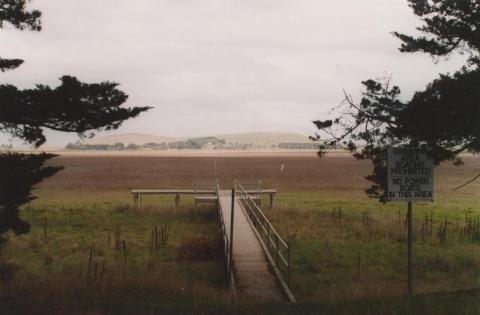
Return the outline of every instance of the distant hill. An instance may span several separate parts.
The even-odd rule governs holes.
[[[308,137],[300,134],[280,132],[259,132],[255,133],[247,133],[216,135],[201,137],[177,138],[135,133],[106,135],[84,140],[79,140],[73,143],[69,143],[64,147],[68,150],[100,150],[104,151],[139,150],[183,150],[187,149],[192,150],[253,150],[276,149],[312,150],[317,149],[317,145],[311,142]]]
[[[234,134],[214,135],[210,136],[219,139],[224,139],[226,143],[251,144],[254,146],[269,146],[276,145],[280,143],[307,143],[311,142],[308,137],[297,133],[273,132],[259,132],[255,133],[242,133]],[[155,135],[135,133],[130,133],[126,134],[117,134],[95,137],[81,142],[93,145],[97,145],[101,144],[108,145],[112,145],[116,143],[122,143],[126,145],[130,144],[143,145],[147,143],[170,143],[190,139],[203,138],[201,137],[186,137],[182,138],[168,137],[164,137]]]
[[[132,143],[138,145],[143,145],[147,143],[167,143],[184,140],[184,138],[164,137],[155,135],[135,133],[128,133],[124,134],[116,134],[96,137],[82,141],[88,144],[95,145],[103,144],[108,145],[112,145],[116,143],[122,143],[127,145]]]

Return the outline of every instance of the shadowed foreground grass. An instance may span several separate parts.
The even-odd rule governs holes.
[[[0,302],[0,314],[155,314],[329,314],[336,315],[353,314],[357,315],[384,314],[416,314],[449,315],[453,314],[466,315],[480,314],[480,291],[462,291],[458,292],[416,296],[412,298],[404,297],[353,300],[332,303],[324,302],[302,302],[295,304],[272,304],[232,299],[230,295],[220,294],[204,287],[192,286],[185,290],[176,286],[157,285],[162,280],[156,277],[148,279],[137,278],[137,281],[129,281],[122,283],[112,283],[108,286],[97,286],[68,281],[37,282],[26,286],[9,288],[8,294],[3,293]]]

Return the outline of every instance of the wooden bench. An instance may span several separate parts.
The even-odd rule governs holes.
[[[195,191],[192,189],[179,189],[175,190],[157,189],[144,189],[138,190],[131,190],[133,197],[134,206],[140,206],[142,199],[142,195],[175,195],[175,207],[179,207],[180,203],[180,195],[195,195]],[[209,194],[215,194],[215,191],[206,191],[202,193]],[[201,194],[201,192],[197,192],[197,194]]]

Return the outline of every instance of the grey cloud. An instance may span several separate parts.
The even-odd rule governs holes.
[[[90,82],[105,80],[118,81],[129,96],[128,105],[153,105],[155,109],[135,120],[126,122],[120,132],[145,132],[176,136],[264,130],[285,130],[309,134],[314,131],[310,121],[319,118],[343,98],[343,88],[358,96],[361,80],[392,73],[395,83],[402,87],[407,97],[441,72],[457,69],[460,61],[454,60],[436,65],[426,56],[400,54],[397,49],[399,42],[389,34],[394,30],[414,33],[417,22],[404,0],[241,0],[106,0],[96,1],[74,0],[33,0],[30,5],[43,11],[44,29],[41,33],[20,32],[12,30],[0,30],[0,55],[25,58],[26,62],[19,70],[1,74],[2,81],[29,88],[36,83],[56,85],[58,76],[71,74]]]

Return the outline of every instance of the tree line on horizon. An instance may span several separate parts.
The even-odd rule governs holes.
[[[212,150],[238,150],[261,149],[274,149],[297,150],[314,150],[318,149],[318,144],[314,143],[292,142],[284,142],[268,145],[256,145],[252,142],[246,143],[233,142],[228,142],[224,139],[219,139],[215,137],[206,137],[204,138],[194,138],[183,141],[165,142],[158,143],[150,142],[143,144],[137,144],[133,143],[125,144],[121,142],[117,142],[113,144],[89,144],[82,141],[77,141],[73,143],[68,143],[64,148],[68,150],[116,151],[156,150],[203,150],[207,149]],[[339,146],[330,146],[329,149],[337,149]]]

